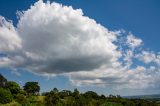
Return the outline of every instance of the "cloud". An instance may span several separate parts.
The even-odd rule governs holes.
[[[141,61],[147,64],[151,63],[153,63],[151,62],[156,63],[160,65],[160,58],[158,54],[157,55],[153,52],[149,51],[142,51],[142,53],[141,54],[137,54],[136,57],[137,58]]]
[[[92,86],[90,85],[97,86],[109,86],[116,90],[123,89],[141,89],[152,88],[157,89],[160,87],[156,84],[159,80],[158,76],[160,75],[159,65],[158,67],[157,65],[151,66],[145,65],[147,63],[144,61],[142,61],[144,65],[138,65],[135,61],[136,61],[142,58],[136,56],[138,56],[146,57],[145,55],[141,53],[141,48],[143,51],[143,47],[142,49],[141,45],[143,41],[138,38],[137,38],[132,34],[131,36],[130,34],[125,37],[123,36],[124,34],[123,32],[119,32],[122,34],[117,42],[118,49],[121,53],[122,54],[120,58],[118,60],[115,66],[109,67],[105,66],[94,70],[92,71],[78,72],[73,72],[68,74],[69,77],[71,81],[74,85],[81,86]],[[159,63],[158,62],[158,57],[160,56],[154,54],[152,61]],[[133,40],[135,44],[134,45],[133,42],[128,42],[131,41]],[[135,42],[139,40],[140,41],[139,43]],[[157,58],[157,59],[155,58],[156,56]]]
[[[133,89],[143,89],[154,86],[154,80],[151,75],[145,73],[146,69],[146,68],[142,66],[138,66],[134,69],[127,70],[120,68],[104,68],[96,70],[89,72],[91,71],[81,72],[73,72],[69,74],[69,77],[71,81],[74,85],[81,86],[85,85],[88,86],[109,86],[113,88],[114,89],[122,89],[126,88]]]
[[[62,73],[74,71],[91,70],[98,68],[107,63],[110,67],[115,60],[120,56],[120,52],[116,50],[117,46],[112,42],[116,40],[116,35],[114,32],[110,31],[99,24],[97,24],[95,20],[88,18],[90,17],[83,16],[83,13],[81,9],[77,9],[75,10],[71,7],[63,6],[57,3],[47,4],[42,1],[38,1],[36,4],[26,11],[23,11],[23,13],[20,17],[18,24],[17,30],[22,40],[23,49],[27,54],[28,60],[30,61],[27,67],[31,70],[38,72],[57,73]],[[34,64],[33,66],[32,68],[32,64]]]
[[[82,9],[74,9],[70,6],[64,6],[60,4],[56,3],[45,3],[41,0],[32,5],[29,9],[18,13],[19,19],[16,27],[14,27],[11,21],[7,21],[4,17],[0,17],[0,53],[5,54],[2,56],[0,56],[0,67],[8,67],[14,70],[19,69],[25,69],[31,72],[42,75],[46,76],[63,75],[69,78],[72,83],[79,86],[85,85],[104,86],[112,86],[113,88],[124,89],[122,88],[138,89],[142,89],[156,86],[155,82],[159,81],[158,74],[159,76],[159,66],[154,65],[149,68],[144,65],[138,65],[134,63],[133,59],[141,60],[144,64],[152,62],[160,63],[160,59],[159,55],[151,54],[153,53],[141,52],[137,49],[142,46],[143,41],[135,36],[131,33],[126,35],[124,30],[114,31],[110,31],[106,28],[99,24],[95,20],[83,15]],[[19,74],[16,70],[13,73]]]
[[[9,66],[11,62],[9,58],[7,57],[0,57],[0,67],[8,67]]]
[[[10,56],[12,57],[13,53],[14,54],[22,48],[21,41],[21,40],[17,33],[16,29],[13,25],[11,21],[9,21],[5,20],[5,18],[1,16],[0,17],[0,54],[3,54],[1,55],[0,56],[0,67],[10,67],[11,63],[12,65],[12,59],[11,61]]]
[[[129,67],[133,64],[132,60],[134,56],[134,51],[130,50],[125,50],[125,52],[123,54],[124,57],[123,57],[126,67],[131,68]]]
[[[6,21],[4,17],[0,16],[0,52],[6,52],[13,51],[17,49],[21,48],[21,40],[17,34],[17,33],[12,23],[8,21]]]
[[[136,38],[132,33],[129,33],[128,37],[127,35],[127,45],[133,49],[140,46],[142,44],[142,40],[138,38]]]

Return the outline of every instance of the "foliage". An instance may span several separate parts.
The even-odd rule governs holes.
[[[39,87],[38,82],[26,82],[24,86],[24,91],[25,91],[29,94],[35,95],[39,93],[40,89],[40,85]]]
[[[14,94],[14,96],[20,92],[20,88],[19,84],[15,83],[17,82],[12,81],[8,81],[6,84],[6,88],[8,88],[11,92],[13,96]]]
[[[11,94],[10,90],[2,88],[0,88],[0,103],[2,103],[3,104],[12,102],[13,98],[12,94]]]
[[[144,100],[139,99],[139,100],[132,99],[134,100],[127,99],[120,97],[120,95],[115,96],[113,95],[109,95],[107,98],[105,95],[101,95],[99,96],[96,92],[90,91],[88,91],[82,94],[79,93],[78,89],[74,89],[74,91],[72,92],[67,90],[63,90],[59,92],[58,93],[58,89],[54,89],[56,90],[52,90],[49,92],[45,93],[45,105],[48,106],[159,106],[156,103]]]
[[[13,102],[5,104],[0,105],[1,106],[20,106],[22,105],[17,102],[13,101]]]
[[[72,94],[73,97],[78,98],[79,97],[79,93],[78,89],[74,89],[74,92]]]
[[[21,94],[17,94],[15,97],[15,99],[18,103],[22,104],[25,103],[27,98],[26,99],[25,95]]]
[[[60,98],[64,99],[65,98],[71,96],[72,92],[68,90],[63,90],[59,92],[59,94]]]
[[[104,95],[99,95],[95,92],[91,91],[88,91],[84,93],[81,93],[77,90],[79,89],[74,89],[74,91],[64,90],[60,91],[56,88],[53,89],[49,92],[45,92],[41,94],[44,96],[38,96],[37,94],[39,93],[40,87],[38,84],[38,82],[29,82],[25,83],[24,88],[24,90],[20,88],[20,87],[17,83],[13,81],[9,81],[0,74],[0,106],[160,106],[159,102],[153,100],[133,99],[127,99],[123,98],[119,95],[115,96],[114,95],[110,95],[107,97]]]
[[[56,93],[60,92],[59,91],[57,88],[53,88],[53,90],[51,90],[51,92]]]
[[[92,91],[86,91],[88,92],[84,93],[84,96],[88,98],[92,98],[95,99],[99,98],[98,94]]]
[[[3,77],[1,73],[0,75],[0,88],[3,87],[5,87],[5,85],[7,81],[7,80],[4,76]]]
[[[44,106],[44,105],[43,101],[39,101],[39,96],[34,96],[28,95],[30,96],[26,96],[23,100],[22,98],[22,101],[18,101],[18,103],[19,103],[23,106]]]
[[[99,106],[124,106],[118,103],[107,102],[101,105]]]
[[[53,92],[50,92],[47,96],[46,94],[45,101],[45,105],[48,106],[54,106],[59,104],[60,102],[60,98],[58,94]]]

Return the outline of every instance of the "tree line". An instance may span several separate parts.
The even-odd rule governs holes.
[[[7,106],[158,106],[158,104],[154,102],[140,99],[127,99],[123,98],[119,95],[116,96],[112,95],[107,96],[103,95],[98,95],[96,92],[92,91],[88,91],[84,93],[80,93],[78,89],[74,89],[74,91],[66,90],[59,91],[57,88],[53,88],[52,90],[48,92],[44,92],[41,94],[39,94],[40,88],[38,82],[26,82],[23,87],[22,89],[19,85],[19,84],[13,81],[8,81],[5,77],[0,74],[0,106],[2,105]],[[5,104],[9,104],[10,105],[5,105]]]

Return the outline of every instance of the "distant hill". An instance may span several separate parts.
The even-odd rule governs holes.
[[[124,98],[133,99],[159,99],[160,101],[160,94],[153,94],[151,95],[143,95],[129,96],[123,96]]]

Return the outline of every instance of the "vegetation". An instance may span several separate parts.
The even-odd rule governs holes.
[[[20,87],[17,83],[13,81],[9,81],[0,74],[0,106],[160,106],[159,102],[151,100],[137,99],[127,99],[123,98],[119,95],[115,96],[114,95],[110,95],[106,97],[105,95],[99,95],[95,92],[91,91],[88,91],[84,93],[81,93],[77,90],[79,89],[74,89],[74,91],[64,90],[60,91],[56,88],[54,88],[49,92],[43,92],[42,95],[39,95],[40,87],[38,84],[38,82],[26,82],[23,88]]]
[[[8,83],[7,81],[5,86],[8,90],[9,89],[13,96],[16,96],[19,92],[20,94],[20,89],[21,91],[20,87],[16,82],[12,81],[8,81]]]
[[[13,97],[10,91],[10,90],[2,88],[0,88],[0,103],[4,104],[8,103],[12,101]]]
[[[1,88],[5,87],[5,85],[7,81],[6,77],[5,79],[0,73],[0,86]]]
[[[27,94],[36,95],[39,93],[40,87],[38,84],[38,82],[27,82],[24,87],[24,90]]]

